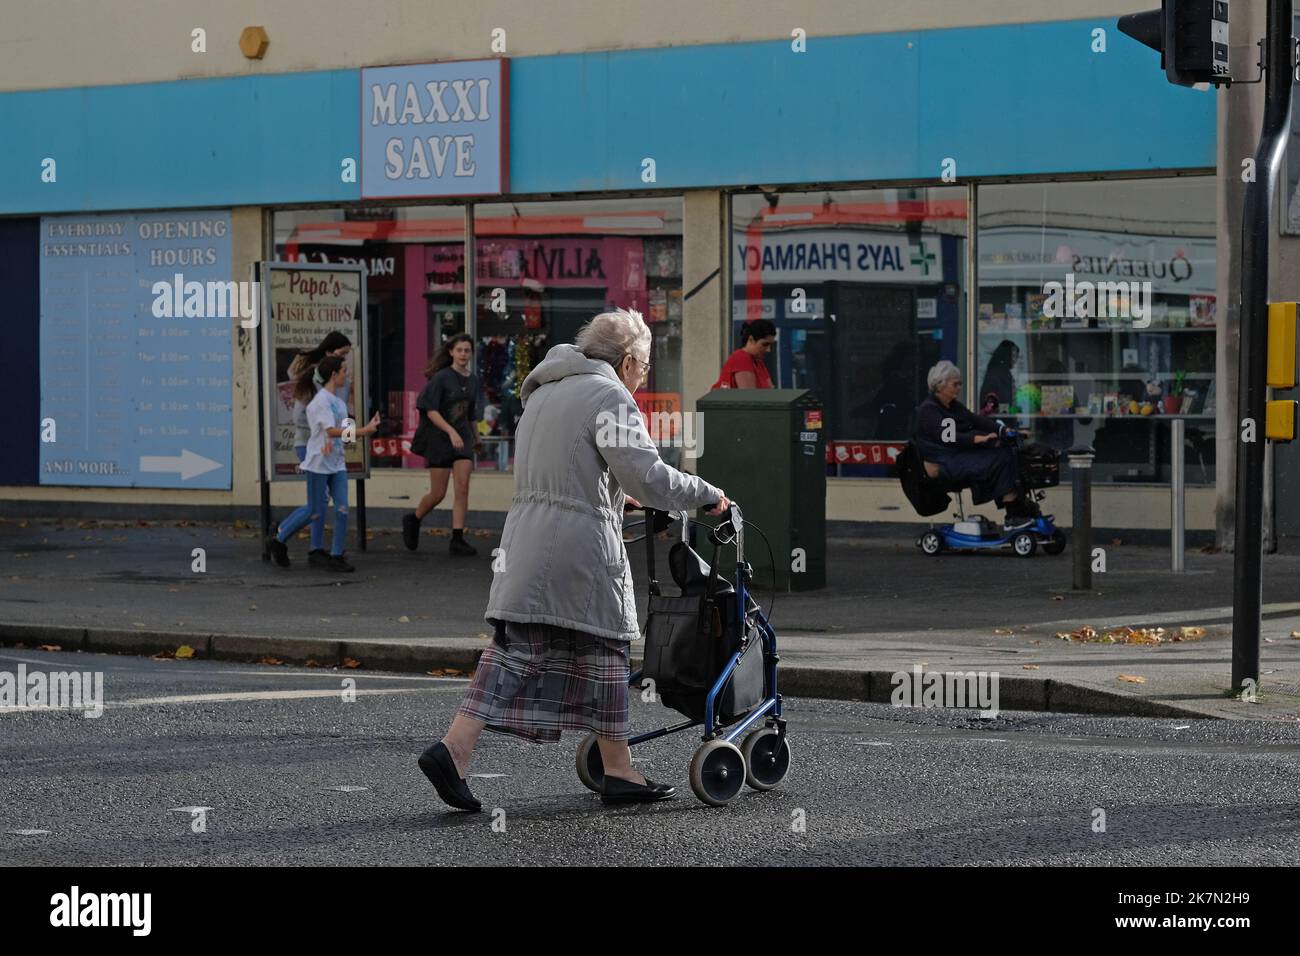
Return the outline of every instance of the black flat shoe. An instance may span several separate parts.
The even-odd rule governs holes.
[[[481,811],[481,803],[474,797],[463,779],[459,775],[450,752],[440,740],[428,748],[421,756],[418,762],[421,769],[433,785],[441,799],[449,805],[457,809],[475,812]]]
[[[677,793],[675,788],[668,784],[657,783],[647,778],[645,786],[606,774],[603,779],[601,803],[609,804],[632,803],[647,803],[673,799]]]

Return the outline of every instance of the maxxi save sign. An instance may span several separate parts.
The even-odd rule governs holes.
[[[508,155],[508,61],[501,59],[362,69],[362,163],[361,190],[364,198],[378,198],[495,195],[507,191]]]

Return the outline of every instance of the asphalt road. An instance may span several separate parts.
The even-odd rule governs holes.
[[[1124,719],[1008,713],[992,721],[961,712],[799,699],[787,700],[794,766],[779,789],[763,794],[746,790],[726,809],[706,808],[689,790],[687,769],[695,741],[683,732],[635,748],[641,770],[680,787],[678,800],[649,807],[607,809],[578,782],[572,766],[578,734],[548,748],[485,733],[469,782],[488,812],[472,815],[447,812],[416,767],[415,757],[448,723],[464,689],[464,680],[0,649],[0,670],[102,670],[106,710],[98,719],[47,710],[0,713],[0,865],[573,864],[1001,864],[1136,865],[1293,864],[1300,850],[1300,724]],[[632,696],[634,728],[659,727],[670,712]],[[205,833],[192,830],[193,806],[208,807]],[[342,701],[342,680],[357,679],[356,702]],[[1094,831],[1099,809],[1105,813],[1105,832]]]

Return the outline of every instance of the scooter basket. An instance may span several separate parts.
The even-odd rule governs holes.
[[[1060,451],[1042,444],[1031,444],[1018,450],[1018,459],[1022,478],[1027,488],[1049,488],[1060,484]]]

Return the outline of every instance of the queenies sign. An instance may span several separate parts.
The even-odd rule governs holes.
[[[361,191],[364,198],[386,198],[496,195],[507,191],[508,153],[508,124],[505,112],[508,105],[508,60],[497,59],[362,69],[362,152]]]

